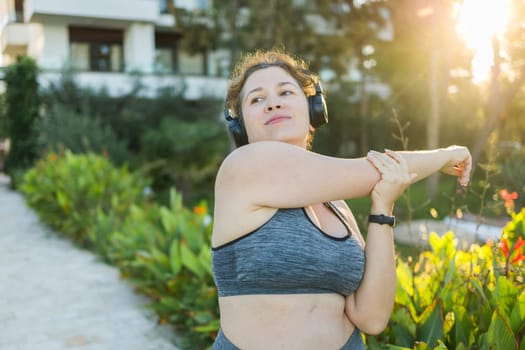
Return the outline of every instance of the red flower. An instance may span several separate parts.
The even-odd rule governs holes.
[[[515,258],[513,259],[511,263],[514,264],[520,261],[525,260],[525,256],[524,256],[522,251],[520,249],[517,254]]]
[[[506,239],[502,239],[500,243],[500,249],[506,259],[508,257],[509,251],[508,243]]]
[[[525,254],[524,256],[522,247],[525,247],[525,240],[521,237],[520,236],[512,248],[512,252],[517,251],[516,255],[511,261],[512,265],[520,261],[525,260]],[[508,241],[506,239],[502,239],[500,243],[500,249],[506,259],[507,259],[511,258],[509,256],[510,250],[508,245]]]
[[[515,250],[519,249],[523,246],[525,246],[525,240],[523,240],[521,236],[520,236],[514,247]]]
[[[525,247],[525,240],[523,240],[521,236],[520,236],[515,244],[513,249],[514,251],[518,251],[516,256],[512,261],[512,263],[516,263],[522,260],[525,260],[525,256],[523,254],[523,250],[521,249],[524,245]]]

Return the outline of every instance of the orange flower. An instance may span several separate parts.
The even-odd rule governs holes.
[[[49,160],[52,161],[52,162],[57,160],[57,155],[54,153],[50,153],[48,157]]]
[[[505,203],[505,207],[507,210],[507,212],[513,212],[514,210],[514,200],[518,198],[518,193],[516,192],[509,193],[506,189],[502,189],[499,193],[499,194],[504,201]]]
[[[502,189],[499,193],[503,200],[507,201],[508,200],[514,200],[518,198],[518,193],[516,192],[509,193],[507,190],[508,189]]]
[[[206,214],[206,207],[202,205],[198,206],[196,206],[193,208],[193,212],[198,215],[202,215]]]

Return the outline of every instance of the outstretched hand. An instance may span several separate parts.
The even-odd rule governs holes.
[[[459,183],[463,186],[469,185],[468,184],[472,167],[472,159],[471,155],[469,151],[466,147],[453,145],[446,148],[445,151],[449,153],[449,162],[439,170],[442,172],[450,175],[459,177]]]
[[[371,196],[372,202],[376,204],[380,203],[382,207],[388,208],[392,208],[396,200],[411,183],[413,179],[418,175],[414,173],[409,173],[408,165],[405,159],[394,151],[386,150],[385,153],[381,153],[374,151],[370,151],[367,156],[367,160],[378,170],[381,176],[381,180],[376,184],[372,191]]]

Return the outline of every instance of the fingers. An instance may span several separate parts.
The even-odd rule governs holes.
[[[444,173],[449,174],[454,176],[458,176],[459,183],[463,186],[467,186],[469,182],[470,176],[472,169],[472,158],[468,148],[461,146],[451,146],[446,149],[451,150],[451,161],[443,170]]]
[[[405,159],[397,153],[391,150],[385,150],[385,153],[380,153],[372,150],[368,153],[367,158],[376,168],[382,174],[385,170],[396,171],[400,169],[404,171],[408,172],[408,166]]]
[[[463,186],[467,186],[469,182],[470,176],[470,174],[472,170],[472,158],[470,154],[470,152],[467,157],[463,162],[463,166],[462,171],[460,177],[460,184]]]
[[[392,206],[398,198],[417,176],[417,174],[409,173],[407,162],[400,154],[390,150],[385,150],[385,153],[381,153],[374,151],[370,151],[367,156],[367,158],[373,166],[377,169],[381,176],[381,180],[375,185],[371,195],[373,203],[382,203],[386,206]]]
[[[367,158],[378,171],[383,179],[387,176],[391,179],[397,178],[397,181],[412,183],[412,182],[417,176],[417,174],[409,173],[408,165],[404,157],[396,152],[386,149],[385,153],[381,153],[374,151],[370,151],[367,156]]]

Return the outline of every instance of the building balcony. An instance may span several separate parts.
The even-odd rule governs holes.
[[[96,20],[98,24],[100,20],[108,21],[143,22],[155,23],[160,15],[159,0],[66,0],[25,0],[25,21],[38,22],[47,22],[55,20],[66,21],[74,21],[81,20],[83,21]]]
[[[1,52],[4,54],[11,55],[15,56],[20,54],[24,54],[29,43],[30,38],[29,27],[27,24],[10,22],[6,25],[4,29],[1,33],[0,44],[1,42]]]
[[[176,92],[182,92],[183,97],[188,100],[195,100],[206,97],[224,99],[227,88],[227,79],[218,77],[196,76],[184,76],[169,74],[149,74],[135,75],[117,72],[98,72],[87,71],[83,72],[75,72],[73,78],[76,83],[80,86],[95,89],[100,89],[105,88],[109,95],[114,96],[120,96],[130,92],[134,87],[136,83],[140,83],[143,87],[140,94],[145,97],[155,97],[160,90],[167,89]],[[39,82],[43,87],[47,87],[51,83],[56,83],[62,78],[62,72],[57,72],[48,71],[42,72],[39,76]]]

